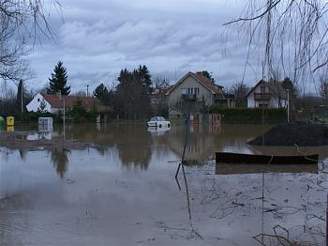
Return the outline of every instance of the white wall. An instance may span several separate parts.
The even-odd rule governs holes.
[[[252,93],[249,94],[247,98],[247,107],[250,108],[259,108],[259,104],[266,103],[268,103],[268,108],[279,108],[279,102],[278,98],[271,96],[271,99],[268,101],[258,101],[254,99],[254,93],[261,93],[261,84],[259,84]],[[287,108],[288,104],[288,100],[280,99],[281,105],[283,108]],[[266,87],[265,93],[270,93],[269,88],[270,87]]]
[[[191,88],[199,88],[199,93],[197,96],[200,101],[203,97],[204,98],[206,105],[212,105],[214,102],[214,97],[212,93],[195,79],[191,76],[187,76],[184,81],[179,85],[169,94],[168,99],[168,103],[171,107],[171,105],[176,105],[177,102],[181,100],[181,96],[183,92],[184,89]]]
[[[35,95],[31,102],[27,104],[26,108],[28,112],[38,112],[40,108],[42,101],[44,101],[46,106],[44,110],[45,111],[50,113],[54,113],[54,111],[51,106],[44,98],[40,93],[39,93]]]

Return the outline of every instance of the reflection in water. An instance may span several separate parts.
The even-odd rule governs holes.
[[[121,161],[124,166],[128,168],[138,168],[142,170],[147,170],[151,157],[151,147],[152,143],[150,134],[144,126],[140,124],[112,124],[108,125],[102,125],[97,127],[97,125],[82,125],[78,127],[69,127],[66,133],[66,139],[72,139],[94,144],[96,149],[100,154],[105,155],[106,152],[112,152],[114,147],[118,152]]]
[[[137,128],[133,127],[129,127],[124,130],[116,133],[115,139],[118,141],[116,147],[117,145],[118,153],[123,165],[129,168],[133,167],[133,169],[137,167],[143,170],[147,170],[151,157],[151,141],[150,134],[144,129]]]
[[[19,153],[21,160],[25,161],[26,159],[27,154],[27,150],[21,149],[20,148]]]
[[[63,178],[68,168],[69,160],[68,155],[70,152],[70,151],[61,147],[57,147],[50,151],[50,157],[54,167],[55,167],[57,174],[61,177],[59,178]]]
[[[261,134],[264,129],[257,126],[224,126],[220,129],[194,128],[190,137],[191,141],[186,150],[186,156],[191,163],[195,160],[203,165],[186,167],[190,204],[186,204],[182,194],[178,192],[173,176],[183,149],[184,127],[175,127],[163,134],[153,134],[145,129],[143,125],[128,125],[110,124],[106,126],[78,125],[67,128],[66,138],[94,144],[94,148],[69,151],[59,146],[46,152],[40,149],[26,154],[26,150],[19,151],[0,151],[0,245],[42,245],[105,245],[110,239],[115,239],[115,245],[146,245],[150,244],[167,245],[256,245],[253,237],[261,232],[272,234],[272,228],[279,223],[289,230],[291,239],[302,239],[322,245],[325,226],[326,193],[328,189],[327,175],[324,167],[318,171],[317,166],[291,166],[263,168],[263,166],[218,166],[208,160],[213,158],[214,152],[229,149],[230,151],[256,153],[294,154],[295,148],[250,147],[246,144],[247,140]],[[307,153],[316,152],[320,153],[323,160],[327,154],[327,147],[312,149],[301,148]],[[61,178],[70,176],[78,181],[78,185],[60,180],[54,174],[54,169]],[[189,219],[193,214],[191,226],[195,236],[190,237]],[[134,172],[134,168],[145,170],[142,172]],[[189,218],[185,213],[190,206]],[[185,178],[180,174],[180,181]]]

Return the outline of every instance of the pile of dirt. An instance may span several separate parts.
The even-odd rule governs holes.
[[[319,146],[328,145],[328,128],[326,125],[309,123],[292,123],[288,124],[283,124],[275,126],[263,135],[258,137],[253,140],[247,142],[252,145],[280,146],[292,146],[296,145],[301,146]]]

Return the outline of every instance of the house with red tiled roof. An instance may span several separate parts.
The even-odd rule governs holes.
[[[219,102],[222,102],[225,98],[223,91],[223,86],[218,85],[214,83],[208,78],[206,77],[200,72],[192,73],[194,72],[188,72],[172,86],[167,90],[165,94],[167,98],[167,101],[169,108],[173,109],[175,105],[176,105],[184,98],[188,98],[193,100],[197,102],[205,104],[207,107]]]
[[[93,97],[77,96],[70,96],[50,95],[41,93],[37,93],[34,97],[27,105],[26,108],[28,112],[45,112],[52,113],[56,114],[64,109],[64,104],[66,110],[72,109],[75,105],[79,104],[87,111],[91,111],[97,107],[101,107],[98,101]]]

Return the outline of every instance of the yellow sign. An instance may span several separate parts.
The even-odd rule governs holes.
[[[6,119],[6,121],[7,127],[14,126],[14,117],[12,116],[8,116]]]

